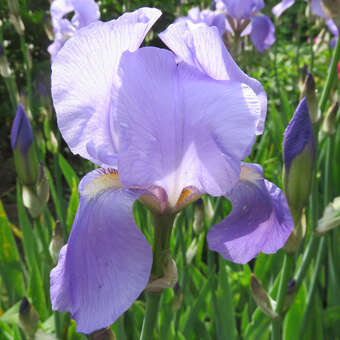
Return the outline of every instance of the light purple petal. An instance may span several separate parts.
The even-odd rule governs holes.
[[[295,0],[284,0],[282,1],[273,7],[272,12],[277,18],[281,16],[284,11],[285,11],[292,6],[295,2]]]
[[[247,85],[234,81],[216,81],[185,64],[177,65],[174,54],[167,50],[147,47],[132,53],[127,52],[122,56],[120,66],[122,85],[117,94],[118,116],[121,127],[119,140],[120,144],[118,168],[122,182],[128,186],[140,185],[145,186],[153,184],[163,187],[167,192],[170,204],[174,205],[184,187],[191,186],[213,195],[221,195],[229,190],[235,184],[239,177],[240,162],[254,141],[257,120],[260,113],[260,104],[255,94]]]
[[[230,30],[231,29],[223,13],[220,13],[207,9],[200,11],[199,7],[194,7],[188,11],[188,15],[185,17],[179,17],[175,22],[185,22],[188,29],[192,29],[196,27],[204,25],[217,27],[218,30],[221,36],[225,33],[226,29]]]
[[[251,23],[252,21],[252,27],[250,35],[251,40],[258,51],[262,53],[267,49],[273,45],[275,41],[275,27],[271,20],[268,16],[262,15],[252,16]]]
[[[159,35],[163,42],[184,62],[196,68],[204,74],[217,80],[232,80],[244,83],[250,87],[258,97],[261,104],[261,114],[257,123],[257,134],[261,134],[263,131],[267,108],[267,98],[263,87],[260,82],[246,75],[237,65],[226,48],[215,27],[199,27],[192,30],[188,30],[183,23],[176,23],[171,25],[163,32]]]
[[[93,0],[53,0],[51,6],[51,10],[52,24],[54,32],[54,43],[49,46],[48,50],[51,55],[52,62],[66,40],[73,35],[75,31],[90,24],[98,20],[100,16],[99,7],[97,3]],[[74,12],[71,22],[64,17],[71,12]]]
[[[336,37],[338,37],[339,33],[339,31],[337,27],[332,19],[328,19],[327,21],[326,19],[326,23],[328,27],[332,34]]]
[[[310,4],[311,8],[313,14],[319,16],[324,19],[327,20],[328,18],[324,12],[321,5],[321,0],[310,0]]]
[[[72,4],[75,11],[75,15],[73,16],[72,21],[73,25],[78,29],[82,28],[99,19],[100,15],[99,7],[97,3],[93,0],[72,0]]]
[[[116,123],[114,119],[115,104],[111,100],[111,90],[119,81],[116,74],[121,55],[125,50],[134,51],[139,47],[148,31],[161,14],[160,10],[148,8],[143,8],[134,12],[125,14],[118,19],[106,23],[98,22],[77,31],[73,37],[68,40],[63,48],[58,54],[52,66],[52,93],[54,105],[57,115],[58,125],[65,140],[73,153],[78,154],[100,165],[115,166],[118,147],[116,132]]]
[[[294,225],[284,194],[279,188],[269,181],[263,179],[262,169],[259,165],[249,164],[243,164],[240,181],[226,197],[230,199],[232,203],[232,211],[228,217],[213,227],[209,232],[207,236],[210,249],[219,252],[222,257],[231,261],[238,263],[247,263],[260,252],[271,254],[283,247],[291,232]]]
[[[148,282],[152,264],[152,249],[135,223],[132,211],[132,204],[137,197],[136,193],[123,189],[115,174],[110,172],[105,174],[95,170],[84,177],[79,186],[80,196],[80,203],[68,243],[61,251],[58,264],[51,272],[51,286],[50,291],[53,310],[65,311],[70,312],[77,323],[77,331],[86,334],[111,325],[121,314],[125,312],[144,289]]]
[[[217,2],[217,6],[218,8],[222,8],[227,11],[227,14],[232,17],[239,21],[243,19],[243,20],[248,19],[256,12],[259,11],[264,8],[264,0],[223,0]]]

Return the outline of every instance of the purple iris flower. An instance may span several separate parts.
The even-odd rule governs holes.
[[[223,11],[228,15],[229,19],[234,21],[233,27],[237,30],[241,29],[241,37],[249,34],[252,42],[258,51],[262,53],[271,46],[275,41],[275,27],[268,16],[259,14],[259,11],[263,9],[265,5],[263,0],[215,0],[216,8]]]
[[[54,33],[54,42],[48,47],[48,51],[51,55],[52,60],[63,46],[66,40],[73,35],[75,31],[90,24],[98,20],[100,16],[99,7],[97,3],[93,0],[53,0],[50,8]],[[71,21],[64,17],[71,12],[75,12],[71,20]]]
[[[185,21],[189,27],[194,27],[200,25],[216,26],[221,36],[225,33],[226,30],[232,31],[230,26],[223,13],[218,13],[218,12],[207,9],[201,11],[198,6],[190,9],[186,17],[181,17],[176,20],[176,22]]]
[[[321,4],[322,0],[311,0],[310,2],[311,10],[313,14],[320,17],[324,19],[329,29],[334,36],[334,38],[331,42],[331,46],[334,48],[336,44],[336,39],[337,41],[339,33],[338,29],[333,20],[328,18],[325,13],[323,9]],[[281,14],[295,3],[295,0],[284,0],[280,2],[280,3],[273,7],[272,11],[275,16],[277,17],[281,16]]]
[[[102,167],[87,174],[79,185],[80,203],[68,243],[61,251],[58,264],[51,272],[51,297],[53,309],[71,312],[79,332],[88,333],[108,326],[126,311],[148,284],[152,263],[152,249],[133,219],[132,204],[137,198],[157,214],[173,214],[205,193],[215,196],[225,195],[233,200],[239,189],[243,192],[243,182],[249,183],[248,196],[241,194],[236,198],[231,222],[229,217],[224,221],[227,228],[235,228],[230,232],[218,226],[212,229],[209,244],[225,257],[237,262],[246,263],[260,251],[271,253],[283,246],[293,227],[287,205],[280,191],[263,180],[262,175],[245,170],[241,162],[249,154],[257,133],[262,133],[266,112],[266,95],[261,84],[241,71],[226,49],[216,27],[200,25],[188,31],[185,22],[175,23],[159,36],[172,51],[153,47],[139,48],[146,34],[162,13],[157,9],[143,8],[106,23],[98,22],[78,31],[65,44],[52,64],[52,96],[61,133],[72,151]],[[220,242],[225,244],[224,248],[215,246],[217,233]]]

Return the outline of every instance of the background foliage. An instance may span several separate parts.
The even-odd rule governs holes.
[[[0,42],[9,61],[21,102],[27,103],[30,85],[32,92],[30,116],[34,129],[40,161],[44,164],[50,188],[50,200],[41,217],[32,219],[23,205],[20,186],[17,182],[10,143],[10,130],[16,108],[9,95],[8,84],[4,78],[0,79],[0,195],[0,339],[24,339],[28,337],[18,325],[19,304],[26,295],[39,314],[41,332],[55,335],[61,339],[82,339],[86,337],[75,333],[75,324],[66,313],[52,313],[49,298],[49,271],[55,265],[48,248],[56,226],[61,225],[65,242],[72,225],[78,202],[77,185],[81,177],[93,167],[89,162],[71,154],[58,131],[50,95],[50,58],[46,48],[51,43],[47,33],[51,31],[49,12],[50,3],[45,0],[19,0],[20,14],[25,26],[24,38],[18,35],[9,19],[8,2],[0,2]],[[178,215],[172,237],[171,247],[179,272],[179,281],[175,288],[165,290],[162,297],[162,306],[155,335],[158,339],[268,339],[270,335],[270,319],[257,308],[250,291],[250,273],[254,273],[274,298],[277,293],[283,258],[283,250],[271,256],[261,254],[247,265],[233,264],[208,251],[205,236],[209,227],[227,215],[231,206],[227,200],[204,197],[204,217],[201,225],[197,226],[197,205],[188,207]],[[329,46],[330,36],[323,22],[306,13],[306,2],[300,1],[276,22],[276,44],[264,54],[258,53],[246,39],[243,45],[244,51],[238,61],[241,68],[262,82],[268,94],[268,115],[265,132],[257,141],[249,160],[261,164],[265,172],[265,177],[281,187],[282,165],[282,135],[298,103],[306,70],[314,74],[317,87],[321,93],[333,51]],[[313,259],[293,304],[284,321],[284,339],[340,339],[340,246],[340,231],[335,229],[325,240],[327,248],[320,256],[321,265],[316,264],[317,239]],[[155,6],[164,13],[145,43],[164,47],[156,35],[193,6],[210,7],[209,1],[124,1],[104,0],[100,2],[101,19],[105,21],[117,17],[123,13],[144,6]],[[311,209],[306,210],[308,230],[306,237],[295,259],[295,267],[299,268],[311,238],[315,222],[321,217],[325,203],[325,169],[327,150],[327,139],[323,134],[319,139],[318,160],[314,192],[317,202],[313,218]],[[112,326],[118,339],[138,339],[144,315],[144,298],[142,297]],[[340,133],[338,127],[332,151],[328,183],[328,199],[332,199],[340,194],[340,147]],[[150,241],[153,237],[149,214],[140,204],[135,204],[135,219]],[[266,1],[265,13],[269,15],[276,1]],[[331,97],[335,97],[338,90],[334,85]],[[30,55],[27,59],[27,48]]]

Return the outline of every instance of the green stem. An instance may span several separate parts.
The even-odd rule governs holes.
[[[142,332],[140,338],[140,340],[152,340],[153,338],[153,333],[154,327],[157,321],[157,316],[161,294],[146,293],[146,311],[143,323]]]
[[[47,261],[49,265],[52,265],[53,261],[50,254],[48,245],[40,220],[39,216],[38,218],[34,219],[34,224],[38,233],[43,249],[44,255],[46,257],[46,261]]]
[[[300,336],[302,339],[302,333],[306,328],[307,323],[310,315],[312,304],[314,293],[316,289],[319,272],[321,268],[326,246],[326,240],[325,236],[322,236],[319,244],[317,256],[314,269],[313,268],[313,273],[312,278],[307,297],[306,307],[304,313],[304,317],[301,328],[300,329]]]
[[[277,298],[277,303],[275,311],[279,314],[283,316],[283,309],[287,290],[289,281],[291,278],[292,269],[294,264],[294,254],[285,254],[283,266],[283,270],[281,276],[278,293]],[[281,319],[272,321],[272,340],[281,340],[281,331],[283,319],[282,317]]]
[[[23,35],[20,35],[20,40],[21,50],[23,55],[25,67],[26,81],[26,88],[28,101],[28,105],[31,111],[33,116],[34,116],[34,111],[32,105],[33,105],[32,94],[32,79],[30,67],[30,63],[28,59],[28,52],[26,43]]]
[[[170,259],[170,238],[175,215],[169,215],[165,214],[161,215],[153,214],[154,235],[153,248],[153,263],[151,273],[151,280],[153,280],[162,277],[165,269]],[[161,295],[162,291],[156,293],[146,292],[146,310],[141,333],[140,340],[149,340],[153,339],[153,333],[157,321],[157,317]]]
[[[298,291],[304,279],[307,272],[309,266],[314,256],[315,252],[317,248],[318,241],[318,237],[313,233],[310,239],[305,252],[304,253],[301,265],[298,269],[298,270],[295,276],[295,286],[296,291]]]
[[[340,39],[337,39],[337,42],[331,63],[330,67],[329,67],[325,86],[324,87],[321,96],[319,106],[322,113],[325,109],[328,97],[329,97],[330,92],[336,72],[337,63],[338,63],[340,56]]]
[[[151,272],[152,278],[157,278],[162,277],[164,268],[169,260],[170,250],[170,238],[175,215],[158,215],[154,214],[153,217],[154,230],[153,255],[153,264]]]

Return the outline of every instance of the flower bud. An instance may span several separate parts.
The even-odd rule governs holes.
[[[200,239],[202,238],[194,238],[191,243],[187,249],[186,254],[186,263],[190,265],[195,256],[198,250],[200,244],[202,240]]]
[[[318,225],[316,229],[316,233],[321,235],[322,234],[326,233],[328,231],[340,226],[340,197],[336,197],[334,201],[329,204],[328,205],[325,210],[322,218],[319,220]]]
[[[173,288],[174,293],[174,297],[172,300],[172,307],[175,312],[176,312],[181,308],[183,301],[183,293],[182,289],[179,284],[178,281]]]
[[[23,22],[20,16],[18,16],[14,14],[10,13],[9,18],[11,22],[14,27],[14,28],[19,35],[24,35],[25,27]]]
[[[194,213],[193,226],[194,232],[198,234],[201,232],[204,227],[204,218],[203,201],[202,199],[198,199],[194,204]]]
[[[60,251],[64,244],[64,242],[62,230],[61,226],[59,222],[57,222],[54,229],[51,242],[49,246],[49,250],[51,255],[54,262],[55,263],[57,263]]]
[[[317,124],[321,116],[321,113],[319,109],[317,97],[316,92],[315,82],[312,73],[308,73],[305,79],[303,90],[301,96],[301,98],[306,97],[310,116],[312,123],[313,124]]]
[[[288,285],[284,302],[283,311],[284,312],[286,312],[294,301],[295,297],[296,297],[297,291],[296,281],[293,279],[290,281],[289,281]]]
[[[8,5],[8,8],[10,13],[14,15],[18,15],[20,12],[20,8],[18,0],[9,0],[7,1]]]
[[[32,128],[30,122],[25,113],[23,106],[19,104],[14,121],[12,126],[11,135],[11,145],[13,150],[14,156],[14,160],[17,172],[19,178],[22,183],[29,186],[33,185],[37,182],[38,178],[38,161],[36,152],[34,144]]]
[[[293,254],[297,252],[300,246],[302,240],[303,240],[306,233],[307,228],[306,219],[305,213],[302,213],[300,220],[297,222],[295,222],[295,226],[286,243],[284,247],[284,250],[289,254]]]
[[[172,258],[170,258],[168,263],[164,270],[164,276],[150,281],[146,288],[147,291],[153,293],[159,293],[165,288],[173,288],[178,280],[178,273],[176,263]]]
[[[0,75],[5,78],[9,78],[12,74],[12,71],[9,64],[2,45],[0,45]]]
[[[334,136],[336,132],[336,122],[337,114],[339,107],[339,103],[337,100],[330,108],[326,114],[324,121],[323,120],[322,130],[330,136]]]
[[[310,193],[313,175],[315,160],[316,142],[313,131],[312,123],[310,117],[306,98],[303,98],[299,104],[289,124],[284,133],[283,149],[284,171],[283,180],[287,201],[296,225],[298,224],[302,211],[308,200]]]
[[[32,306],[26,297],[24,297],[20,305],[19,312],[19,325],[23,330],[29,337],[33,338],[38,328],[39,318],[39,316],[33,305]]]
[[[253,297],[257,305],[262,311],[262,312],[268,316],[273,320],[278,319],[279,315],[275,312],[276,303],[268,294],[263,287],[261,283],[254,274],[251,274],[251,288]]]
[[[105,328],[107,329],[103,329],[93,332],[90,336],[90,340],[114,340],[116,339],[115,335],[111,329],[112,328]]]
[[[33,218],[37,217],[41,215],[49,198],[49,183],[44,171],[43,166],[40,166],[40,174],[38,182],[33,186],[29,186],[23,185],[22,191],[23,205],[28,209],[30,213]]]

